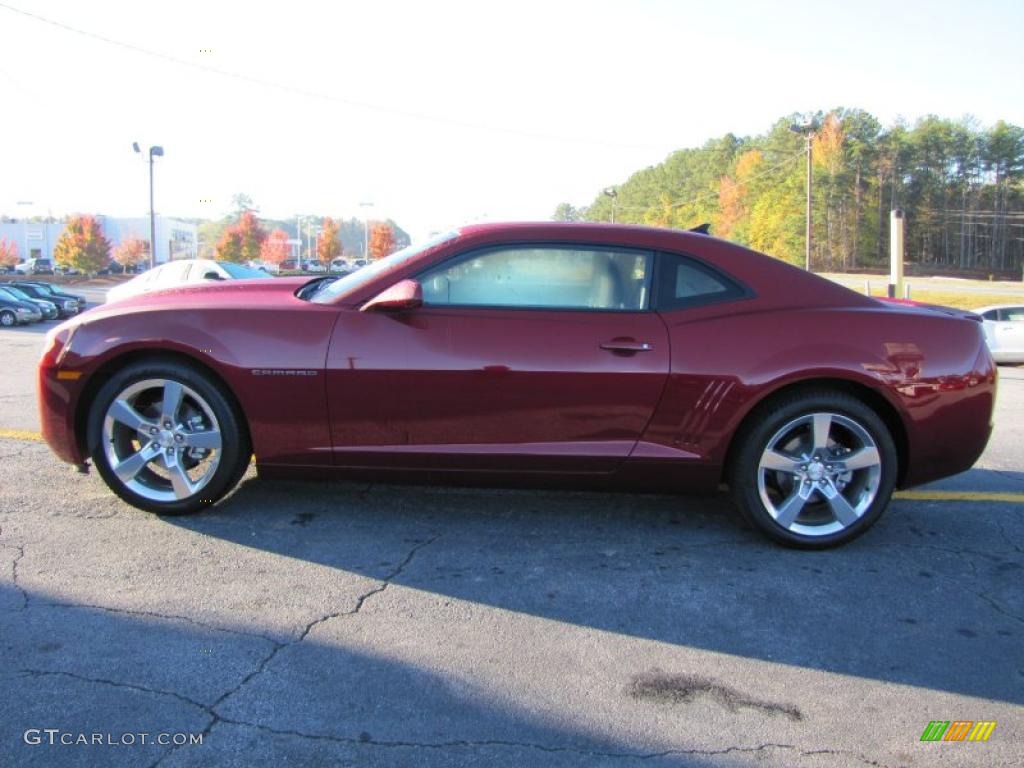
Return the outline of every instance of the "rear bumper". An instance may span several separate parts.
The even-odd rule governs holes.
[[[908,462],[900,487],[919,485],[969,470],[984,452],[991,434],[998,376],[996,365],[984,345],[971,371],[963,375],[942,377],[915,391],[913,399],[904,401],[913,420],[908,429]]]

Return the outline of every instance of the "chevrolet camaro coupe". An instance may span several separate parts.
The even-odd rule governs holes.
[[[466,226],[341,277],[242,280],[170,289],[103,305],[67,321],[49,333],[38,371],[43,435],[58,457],[84,470],[90,460],[113,491],[132,506],[160,514],[192,513],[220,500],[239,481],[253,454],[260,477],[343,476],[519,485],[551,482],[666,492],[714,492],[726,484],[745,519],[772,538],[790,546],[817,548],[849,542],[882,515],[894,490],[965,471],[978,459],[990,435],[997,374],[976,316],[953,310],[884,304],[777,260],[703,233],[600,224],[521,223]]]

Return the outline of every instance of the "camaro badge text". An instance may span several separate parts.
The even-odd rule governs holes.
[[[318,376],[318,371],[314,370],[292,369],[252,369],[251,374],[255,376]]]

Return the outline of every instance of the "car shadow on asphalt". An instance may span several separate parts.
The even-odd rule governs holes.
[[[176,750],[174,765],[437,765],[486,763],[554,766],[619,764],[622,757],[642,757],[657,765],[702,767],[719,764],[679,750],[650,750],[622,738],[600,733],[585,711],[548,713],[498,700],[467,667],[441,673],[387,656],[309,637],[273,642],[262,635],[146,613],[71,604],[43,592],[0,586],[0,614],[4,622],[5,664],[0,674],[0,733],[6,754],[20,766],[98,765],[121,766],[154,765]],[[64,734],[149,734],[149,743],[126,746],[78,747],[46,744],[42,728],[57,728]],[[204,733],[204,744],[173,749],[152,743],[160,733]],[[34,729],[44,742],[31,742],[27,729]],[[706,736],[694,734],[695,749]],[[244,764],[232,759],[244,753]],[[689,741],[682,733],[676,743]]]
[[[367,556],[378,539],[397,530],[434,541],[393,583],[458,599],[565,623],[771,662],[1024,704],[1024,599],[1018,584],[1024,564],[1024,520],[1015,506],[960,502],[897,501],[872,531],[851,544],[824,552],[800,552],[774,546],[740,524],[724,497],[701,499],[661,495],[267,481],[250,478],[230,497],[209,512],[165,521],[205,535],[344,571],[381,578],[379,565]]]

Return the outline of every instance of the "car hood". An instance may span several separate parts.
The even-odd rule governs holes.
[[[112,301],[91,310],[81,316],[85,321],[99,316],[159,310],[163,311],[170,310],[194,311],[198,309],[239,309],[293,306],[299,301],[294,294],[299,287],[310,281],[307,276],[286,278],[239,280],[184,285],[138,294]]]

